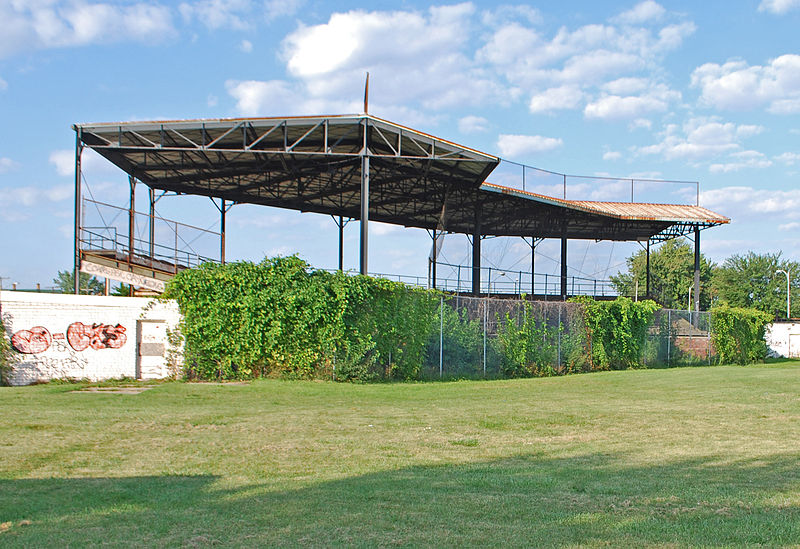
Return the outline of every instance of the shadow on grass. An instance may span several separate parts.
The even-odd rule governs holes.
[[[553,546],[558,545],[787,545],[800,543],[800,473],[797,455],[727,465],[710,460],[688,460],[667,465],[633,466],[614,456],[591,454],[569,459],[552,459],[534,455],[467,464],[413,467],[277,490],[261,482],[226,488],[233,481],[213,476],[165,476],[120,478],[0,480],[0,522],[6,523],[0,544],[9,546],[122,545],[171,546],[242,545],[246,546],[313,545]]]

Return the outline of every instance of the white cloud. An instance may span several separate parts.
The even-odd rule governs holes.
[[[303,0],[267,0],[264,4],[265,18],[268,22],[283,17],[287,17],[295,15],[303,4]]]
[[[737,125],[729,122],[725,123],[716,118],[709,118],[699,117],[690,119],[681,127],[674,124],[668,125],[663,133],[662,141],[657,144],[641,147],[635,150],[643,154],[660,154],[669,160],[681,158],[695,161],[699,161],[721,155],[738,151],[741,147],[741,141],[746,138],[762,132],[764,127],[752,125]]]
[[[516,158],[523,157],[527,155],[550,151],[560,147],[563,145],[562,139],[535,135],[521,135],[501,134],[498,138],[497,145],[502,156]]]
[[[487,131],[489,128],[489,122],[486,118],[478,116],[469,115],[462,118],[458,121],[459,132],[467,134],[480,133]]]
[[[700,199],[701,205],[729,217],[735,222],[745,222],[754,220],[761,225],[768,225],[777,226],[782,220],[788,223],[796,221],[796,213],[800,207],[800,189],[784,190],[756,188],[748,186],[731,186],[701,192]]]
[[[667,26],[659,31],[656,50],[661,51],[668,51],[676,49],[682,45],[684,39],[692,35],[697,29],[696,25],[692,22],[684,22]]]
[[[534,25],[541,23],[543,19],[539,11],[531,6],[525,5],[506,5],[499,6],[493,10],[483,11],[481,19],[482,23],[487,26],[496,28],[506,24],[520,20],[529,24]]]
[[[645,0],[630,10],[623,12],[611,20],[613,21],[631,25],[636,25],[659,20],[665,15],[666,11],[660,4],[652,0]]]
[[[618,151],[608,151],[603,154],[603,160],[612,161],[616,161],[621,159],[622,157],[622,153]]]
[[[766,105],[769,111],[778,114],[787,114],[800,113],[800,54],[786,54],[772,60],[766,65],[749,66],[743,61],[729,61],[723,65],[708,63],[695,69],[691,78],[691,85],[701,89],[701,101],[706,105],[721,109],[738,110],[754,109]]]
[[[584,110],[584,114],[587,118],[612,119],[623,119],[639,117],[643,114],[654,111],[663,111],[667,107],[666,103],[655,98],[634,96],[622,97],[613,95],[602,97],[587,105]]]
[[[73,197],[73,185],[65,184],[42,189],[34,186],[27,186],[0,188],[0,217],[8,222],[16,222],[31,218],[31,208],[47,202],[59,202]]]
[[[8,84],[4,79],[0,78],[0,91],[4,91],[4,90],[8,89]]]
[[[158,42],[174,34],[169,7],[146,3],[124,5],[78,2],[60,4],[52,0],[44,0],[37,2],[3,2],[0,6],[0,19],[5,27],[0,35],[0,58],[24,50],[67,47],[132,40],[147,43]]]
[[[606,92],[613,95],[629,95],[639,93],[645,91],[650,86],[650,82],[646,78],[634,77],[626,77],[607,82],[600,87]]]
[[[630,130],[639,129],[647,129],[649,130],[652,126],[652,121],[648,119],[642,118],[637,118],[630,123],[629,128]]]
[[[584,95],[578,86],[568,85],[549,89],[532,97],[529,103],[529,108],[530,112],[536,114],[550,112],[557,110],[572,109],[577,108],[583,99]]]
[[[343,113],[357,113],[363,111],[363,98],[359,98],[348,101],[343,99],[328,99],[323,97],[315,98],[303,90],[301,85],[281,80],[264,81],[252,80],[244,81],[228,80],[225,84],[228,94],[236,100],[236,111],[245,116],[274,116]],[[402,111],[401,119],[409,123],[418,122],[423,118],[408,110]],[[373,104],[369,111],[374,112]]]
[[[0,157],[0,174],[9,172],[18,168],[19,167],[19,163],[15,161],[10,158],[4,157]]]
[[[747,168],[766,168],[772,166],[772,161],[766,158],[764,154],[757,151],[747,150],[730,154],[730,162],[724,163],[717,163],[713,164],[709,167],[709,171],[713,173],[727,173],[741,170]]]
[[[800,222],[790,222],[788,223],[779,225],[778,228],[781,231],[792,231],[798,229],[800,229]]]
[[[202,0],[191,3],[185,2],[180,4],[178,9],[185,21],[189,22],[195,19],[201,22],[208,28],[214,30],[224,28],[238,30],[244,30],[250,28],[252,24],[248,16],[253,8],[252,2],[248,0]]]
[[[377,236],[381,236],[389,234],[401,232],[403,229],[400,225],[389,224],[378,222],[370,222],[370,233],[371,233]]]
[[[680,100],[680,92],[669,90],[664,84],[654,86],[642,95],[621,96],[617,95],[605,95],[590,103],[584,108],[584,115],[588,118],[594,118],[610,120],[617,119],[631,119],[640,117],[645,114],[652,112],[662,112],[666,110],[671,102]],[[612,87],[622,88],[626,85],[632,87],[630,81],[625,81],[623,85],[619,85],[617,80],[616,83],[612,83]]]
[[[67,176],[74,173],[75,152],[68,150],[58,150],[52,152],[49,157],[50,163],[54,164],[58,174],[62,176]]]
[[[87,172],[115,172],[117,168],[93,150],[86,147],[81,154],[81,163],[82,171]],[[74,150],[62,150],[54,150],[49,156],[49,162],[54,165],[57,173],[61,176],[74,176],[75,164],[75,154]]]
[[[800,8],[800,0],[762,0],[758,8],[758,11],[762,12],[766,11],[778,15],[783,15],[791,10]]]
[[[432,7],[424,11],[367,12],[359,10],[332,14],[327,23],[311,26],[301,26],[283,40],[281,53],[290,74],[302,83],[303,96],[321,101],[360,97],[363,93],[364,74],[370,72],[370,92],[387,104],[408,104],[416,101],[426,108],[437,109],[457,105],[474,105],[490,101],[509,102],[508,92],[484,68],[477,66],[472,57],[469,28],[473,27],[475,8],[470,2],[442,7]]]
[[[242,40],[239,47],[240,50],[245,53],[251,53],[253,49],[253,47],[252,43],[248,40]]]
[[[226,90],[237,101],[236,105],[237,111],[247,116],[276,114],[280,113],[293,114],[301,111],[292,109],[293,99],[296,95],[291,89],[288,83],[276,80],[270,81],[236,81],[230,80],[226,82]]]
[[[608,78],[639,70],[645,67],[645,62],[642,57],[633,53],[611,51],[604,49],[600,49],[572,56],[565,64],[561,71],[551,71],[550,76],[557,81],[578,84],[599,84]]]
[[[785,152],[775,157],[775,161],[776,160],[790,166],[796,163],[800,163],[800,153],[789,152]]]
[[[591,24],[572,30],[563,27],[550,39],[537,30],[514,21],[497,28],[477,54],[477,58],[494,66],[504,74],[510,82],[534,90],[568,83],[583,86],[601,85],[605,80],[627,76],[644,70],[651,71],[661,57],[667,52],[678,48],[686,37],[695,32],[696,27],[692,22],[686,21],[666,26],[656,31],[650,28]],[[654,3],[644,2],[643,7],[659,6]]]

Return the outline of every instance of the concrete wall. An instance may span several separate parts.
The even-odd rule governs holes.
[[[775,322],[767,327],[766,336],[766,340],[768,347],[769,356],[789,358],[800,358],[800,322],[785,321],[787,322]]]
[[[181,317],[176,302],[157,302],[149,298],[132,298],[1,291],[0,296],[0,316],[13,348],[11,384],[22,385],[53,379],[86,379],[94,381],[123,377],[138,378],[168,377],[176,367],[174,358],[181,355],[167,340],[167,332],[176,330]]]

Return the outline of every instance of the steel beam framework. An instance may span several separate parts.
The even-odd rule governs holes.
[[[652,218],[632,219],[588,210],[503,190],[484,183],[501,159],[367,114],[349,116],[261,118],[75,125],[76,137],[75,271],[78,290],[80,214],[81,152],[85,146],[93,149],[126,172],[132,180],[147,184],[153,204],[153,189],[219,198],[222,227],[229,203],[251,203],[325,214],[339,218],[340,244],[344,218],[360,220],[359,272],[367,273],[369,224],[371,220],[442,232],[472,235],[473,257],[473,291],[480,288],[480,241],[483,236],[519,236],[532,238],[531,265],[533,269],[536,242],[544,237],[561,239],[564,253],[567,239],[664,241],[719,224],[715,221]],[[224,233],[219,248],[224,262]],[[563,262],[562,281],[566,278]]]

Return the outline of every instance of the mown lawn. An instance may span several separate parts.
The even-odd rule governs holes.
[[[769,365],[613,372],[529,380],[378,385],[261,381],[246,385],[165,383],[136,395],[76,392],[73,384],[0,389],[0,546],[171,546],[379,546],[412,545],[443,546],[797,546],[800,542],[800,362]]]

